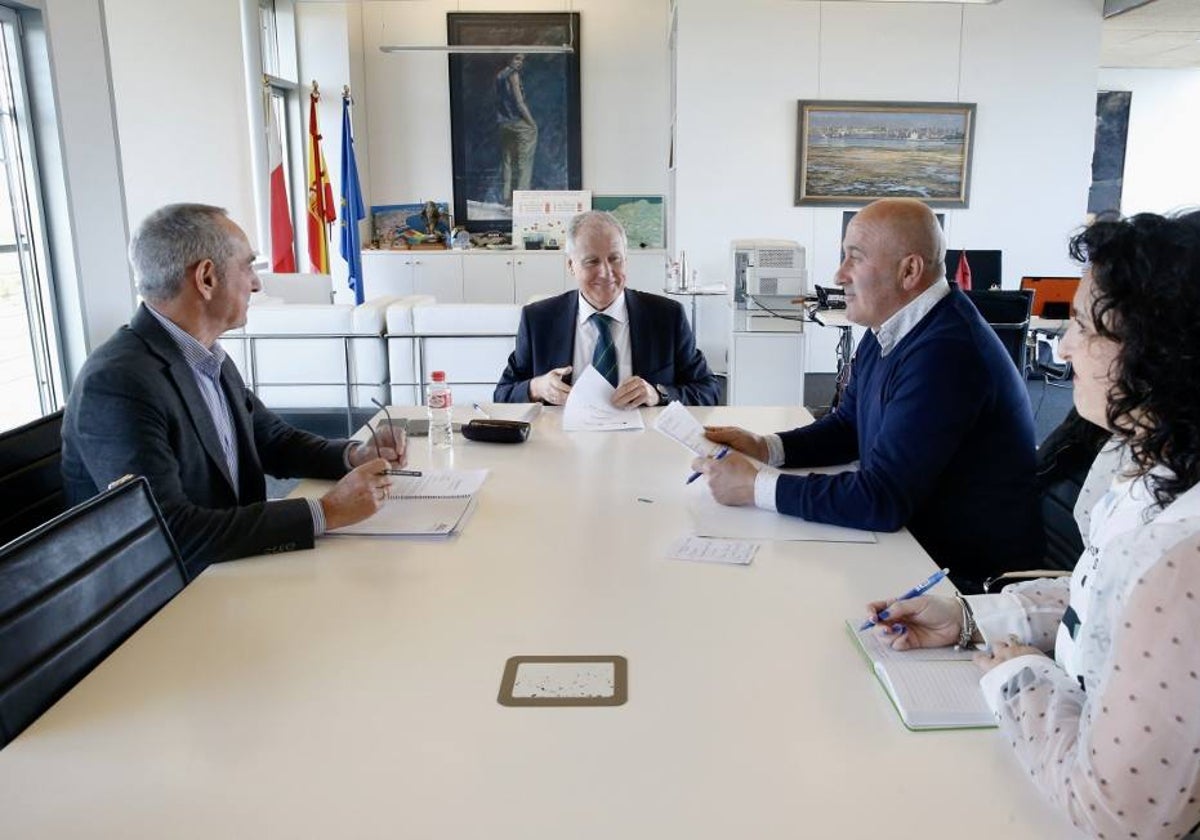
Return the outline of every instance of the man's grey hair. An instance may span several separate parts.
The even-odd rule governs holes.
[[[228,217],[225,208],[202,204],[181,203],[165,206],[151,213],[139,226],[131,238],[128,254],[136,275],[137,289],[142,296],[151,302],[164,302],[173,299],[180,293],[187,270],[204,259],[210,259],[220,268],[235,256],[235,241],[221,221]]]
[[[619,235],[623,251],[627,249],[628,244],[626,232],[617,218],[607,211],[589,210],[578,214],[571,219],[568,225],[566,233],[566,249],[569,256],[574,256],[577,238],[584,229],[595,227],[609,227],[615,230]]]

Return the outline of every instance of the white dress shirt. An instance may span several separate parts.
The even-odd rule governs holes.
[[[623,291],[607,309],[597,310],[580,293],[574,348],[572,382],[577,381],[587,367],[591,366],[594,350],[598,340],[598,329],[589,319],[594,313],[599,312],[610,317],[609,329],[617,357],[618,384],[632,377],[632,355],[630,334],[625,296]]]

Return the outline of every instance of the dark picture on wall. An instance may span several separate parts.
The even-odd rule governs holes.
[[[914,103],[799,101],[798,152],[795,205],[800,206],[861,206],[883,197],[914,197],[938,207],[967,207],[969,200],[969,182],[975,105],[967,103]]]
[[[455,222],[474,232],[511,229],[513,190],[575,190],[581,187],[579,13],[447,13],[449,45],[493,46],[498,45],[573,46],[570,53],[507,52],[452,53],[449,58],[449,73]]]
[[[1110,211],[1119,212],[1123,188],[1123,175],[1132,93],[1127,91],[1099,91],[1097,95],[1094,149],[1092,164],[1092,183],[1089,191],[1088,212],[1094,214]]]

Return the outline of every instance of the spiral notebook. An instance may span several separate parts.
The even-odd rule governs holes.
[[[410,536],[449,536],[460,531],[474,508],[477,494],[488,474],[488,469],[472,470],[425,470],[421,476],[393,476],[388,498],[374,515],[361,522],[333,530],[328,533],[337,535]]]
[[[979,686],[981,672],[971,659],[972,651],[958,651],[951,647],[897,651],[884,644],[873,628],[857,632],[858,621],[847,620],[846,624],[892,702],[905,726],[912,730],[995,727],[996,723]]]

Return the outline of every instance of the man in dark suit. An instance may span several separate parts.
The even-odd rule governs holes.
[[[540,402],[561,406],[570,392],[570,375],[592,365],[616,388],[611,403],[622,408],[660,405],[676,399],[687,405],[715,405],[719,399],[719,385],[699,351],[680,304],[661,296],[625,289],[626,234],[618,221],[609,212],[589,211],[572,218],[567,233],[568,264],[580,288],[523,308],[514,350],[493,396],[497,402]]]
[[[129,251],[143,300],[130,323],[90,355],[73,386],[64,416],[62,460],[66,494],[71,505],[86,500],[125,474],[146,475],[192,577],[212,563],[250,555],[310,548],[325,530],[355,523],[375,513],[386,494],[388,462],[404,462],[404,442],[381,430],[379,448],[326,439],[292,428],[270,411],[248,389],[216,339],[225,331],[245,324],[249,295],[261,286],[252,265],[255,256],[243,231],[217,207],[180,203],[161,208],[146,219],[132,237]],[[264,471],[276,476],[340,479],[322,498],[266,501]]]

